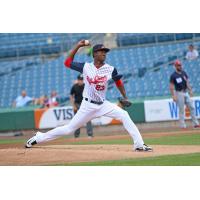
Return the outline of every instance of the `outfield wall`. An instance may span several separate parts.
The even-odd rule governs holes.
[[[144,101],[145,122],[150,122],[169,121],[178,120],[179,118],[179,110],[177,104],[171,99],[164,99],[162,100],[152,100]],[[193,97],[192,100],[193,100],[193,104],[195,108],[195,114],[198,119],[200,118],[200,97]],[[189,110],[185,105],[185,119],[191,119]]]
[[[33,129],[35,128],[34,119],[34,109],[32,108],[23,108],[19,109],[1,109],[0,112],[0,131],[16,130]]]
[[[16,109],[12,108],[8,109],[0,109],[0,131],[20,130],[39,129],[53,128],[61,125],[68,124],[74,115],[73,111],[72,106],[66,106],[64,107],[56,107],[48,109],[28,108],[20,108]],[[157,122],[178,120],[179,116],[179,111],[176,103],[171,100],[173,99],[164,99],[160,100],[147,100],[143,102],[136,102],[132,104],[132,106],[126,109],[129,114],[131,118],[135,123],[152,122]],[[92,120],[93,125],[103,125],[118,124],[121,122],[119,121],[105,116]],[[200,97],[193,97],[193,101],[195,108],[195,115],[200,119]],[[186,106],[185,111],[185,118],[190,120],[190,115],[189,111]]]

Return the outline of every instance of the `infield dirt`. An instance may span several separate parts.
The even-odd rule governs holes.
[[[152,152],[134,152],[131,145],[104,145],[98,144],[82,145],[76,144],[77,140],[72,138],[66,139],[61,138],[61,139],[42,145],[37,145],[30,149],[25,149],[22,143],[8,144],[4,144],[0,145],[0,165],[24,166],[43,165],[61,165],[67,163],[72,163],[89,162],[98,161],[115,160],[128,159],[166,155],[182,154],[195,153],[200,152],[200,145],[153,145],[154,151]],[[174,132],[166,133],[150,133],[144,134],[144,138],[155,138],[164,137],[172,135],[181,135],[188,134],[186,130],[185,132],[179,131]],[[91,140],[94,141],[109,140],[120,139],[127,139],[131,137],[127,135],[117,135],[111,136],[98,136]],[[80,138],[78,141],[88,141],[89,143],[89,138]]]

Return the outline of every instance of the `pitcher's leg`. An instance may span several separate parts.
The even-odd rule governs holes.
[[[87,110],[84,110],[80,108],[76,114],[73,118],[68,125],[63,125],[65,126],[58,127],[49,131],[45,133],[40,133],[36,134],[36,142],[39,143],[49,141],[57,138],[61,136],[73,134],[75,130],[76,130],[82,126],[93,118],[94,113],[87,112]]]
[[[87,121],[86,127],[87,131],[87,135],[90,137],[94,136],[93,135],[93,129],[91,121],[89,121],[88,123]]]
[[[140,133],[138,129],[134,123],[131,119],[128,113],[116,105],[109,102],[107,102],[107,105],[103,108],[106,112],[107,109],[107,113],[104,114],[105,116],[117,119],[121,121],[122,121],[124,127],[128,132],[132,138],[134,142],[134,147],[135,149],[143,146],[144,142]],[[108,112],[109,111],[111,112]]]
[[[187,92],[185,99],[186,97],[186,104],[188,107],[190,111],[191,118],[192,120],[193,126],[199,125],[199,123],[195,115],[195,109],[192,101],[188,93]]]

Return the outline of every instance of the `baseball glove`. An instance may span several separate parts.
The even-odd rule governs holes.
[[[121,97],[118,98],[118,99],[120,103],[122,106],[123,107],[129,107],[133,104],[131,102],[126,99],[125,99]]]

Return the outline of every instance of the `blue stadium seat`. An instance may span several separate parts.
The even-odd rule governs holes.
[[[172,33],[158,33],[160,34],[154,33],[150,33],[146,34],[142,33],[120,33],[118,34],[117,35],[117,42],[118,46],[125,46],[146,44],[150,44],[164,42],[169,42],[179,40],[177,41],[183,40],[187,40],[192,39],[195,37],[199,37],[200,35],[197,33],[176,33],[178,34]]]
[[[5,33],[1,33],[0,36],[0,58],[10,57],[23,56],[38,55],[39,53],[48,54],[58,53],[64,51],[69,48],[73,44],[79,40],[83,38],[88,38],[92,36],[92,34],[90,33],[69,34],[65,33],[66,34],[56,33]]]
[[[134,47],[113,49],[107,56],[107,61],[118,69],[119,73],[124,74],[125,85],[129,98],[136,98],[141,97],[143,98],[155,96],[165,96],[169,95],[169,76],[174,70],[172,66],[167,64],[177,58],[181,58],[187,49],[189,42],[184,42],[182,43],[163,44],[159,45],[146,47]],[[65,68],[63,64],[64,56],[61,56],[55,59],[43,62],[39,55],[16,61],[0,61],[0,91],[1,89],[0,98],[0,107],[6,107],[11,106],[12,102],[20,93],[22,89],[26,89],[28,95],[35,97],[39,97],[45,94],[49,96],[52,90],[56,90],[60,96],[69,97],[70,89],[78,74],[79,73]],[[191,84],[195,93],[200,93],[200,59],[192,61],[183,60],[184,68],[191,78]],[[115,87],[108,90],[107,97],[111,100],[121,96]],[[92,58],[82,54],[76,56],[75,60],[92,62]],[[194,43],[195,46],[200,45],[199,41]],[[21,39],[26,37],[21,35]],[[154,67],[159,68],[154,71]],[[0,42],[2,38],[0,33]]]

